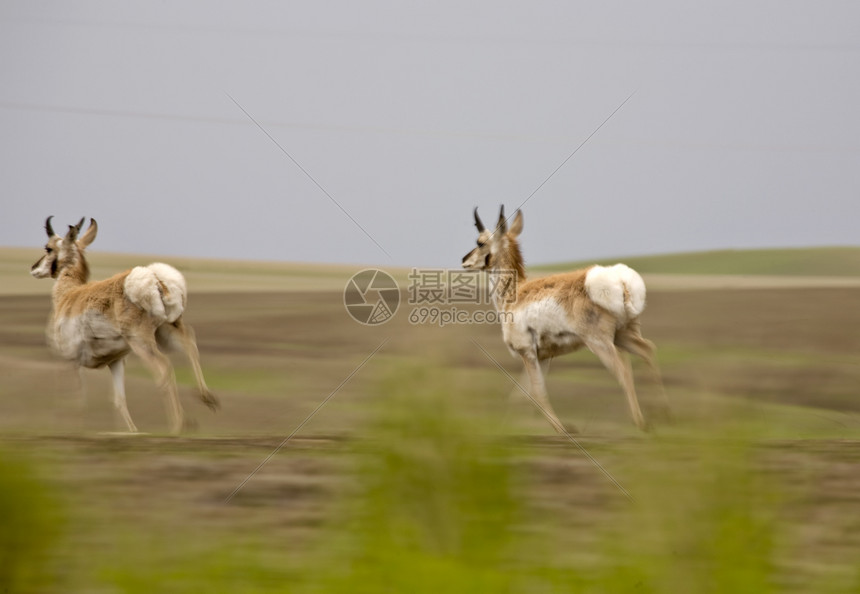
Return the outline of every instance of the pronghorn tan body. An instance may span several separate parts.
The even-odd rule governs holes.
[[[655,346],[641,335],[639,318],[645,306],[645,284],[637,272],[622,264],[610,267],[594,266],[580,270],[527,281],[518,241],[523,225],[522,213],[518,210],[509,228],[502,209],[496,229],[491,232],[485,229],[475,209],[475,223],[479,233],[476,247],[463,258],[463,267],[499,273],[500,284],[494,296],[497,309],[511,314],[501,316],[503,338],[510,351],[523,359],[531,395],[557,431],[566,432],[547,398],[544,376],[549,359],[585,346],[595,354],[619,382],[626,393],[632,419],[643,430],[646,424],[637,399],[629,360],[620,353],[619,349],[642,357],[652,369],[662,390],[659,370],[654,359]]]
[[[219,404],[207,387],[200,368],[198,351],[192,329],[181,320],[187,297],[185,278],[175,269],[166,264],[157,263],[123,272],[105,280],[89,282],[89,270],[84,251],[96,237],[98,227],[94,218],[84,234],[78,237],[84,221],[72,226],[63,238],[53,232],[50,216],[45,223],[49,240],[45,247],[45,254],[30,270],[35,278],[55,278],[52,294],[53,306],[47,329],[48,343],[56,353],[79,367],[98,368],[107,365],[113,375],[115,405],[131,433],[137,431],[127,408],[124,385],[124,359],[131,352],[136,353],[152,371],[165,393],[171,432],[180,433],[184,423],[184,414],[178,398],[172,366],[169,359],[161,350],[173,345],[181,347],[189,357],[198,385],[201,400],[214,411]]]

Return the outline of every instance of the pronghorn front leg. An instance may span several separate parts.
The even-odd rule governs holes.
[[[76,378],[76,393],[75,402],[78,408],[85,409],[88,403],[86,379],[84,373],[84,368],[79,366],[75,366],[74,371]]]
[[[524,368],[519,380],[511,391],[509,395],[510,404],[517,404],[524,398],[528,401],[528,397],[523,391],[527,392],[531,383],[530,377],[527,368]],[[541,372],[544,378],[546,377],[550,366],[550,359],[545,359],[540,361],[539,362]]]
[[[544,376],[541,363],[538,360],[536,353],[533,351],[521,354],[525,367],[525,371],[529,379],[530,386],[529,395],[535,404],[549,421],[558,433],[565,434],[568,432],[555,413],[549,401],[546,390]]]
[[[134,433],[138,431],[132,420],[127,407],[126,396],[124,388],[124,358],[121,358],[109,364],[113,380],[114,394],[114,406],[126,424],[129,432]]]

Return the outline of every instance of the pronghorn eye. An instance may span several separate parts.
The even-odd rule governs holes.
[[[485,244],[486,243],[479,240],[477,242],[478,247],[484,247]]]
[[[52,248],[48,247],[45,248],[47,254],[49,254],[53,252]]]

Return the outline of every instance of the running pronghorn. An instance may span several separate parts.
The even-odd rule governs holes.
[[[610,267],[597,266],[527,281],[518,239],[523,227],[523,215],[518,209],[509,227],[502,206],[495,231],[488,231],[474,209],[474,220],[479,233],[476,247],[463,258],[462,264],[465,269],[484,270],[497,275],[494,299],[497,310],[510,315],[501,315],[503,339],[511,352],[522,358],[530,385],[530,395],[557,431],[565,434],[565,428],[554,412],[547,396],[544,377],[550,359],[585,346],[595,354],[618,381],[625,391],[633,420],[638,427],[645,430],[646,424],[638,403],[629,359],[620,353],[619,349],[641,356],[651,367],[662,392],[662,383],[659,370],[654,359],[655,345],[641,336],[639,317],[645,308],[645,285],[639,274],[621,263]]]
[[[185,279],[180,272],[167,264],[155,263],[120,273],[106,280],[89,282],[90,273],[84,251],[95,239],[98,228],[95,219],[79,238],[85,219],[70,227],[64,238],[54,233],[49,216],[44,227],[49,238],[42,258],[31,267],[33,277],[56,279],[52,292],[53,307],[47,330],[48,342],[55,352],[78,367],[99,368],[107,365],[112,373],[115,405],[130,432],[138,431],[127,408],[124,384],[124,359],[129,352],[135,352],[152,371],[165,394],[171,432],[179,434],[184,424],[183,410],[179,401],[172,366],[168,357],[159,350],[175,345],[181,347],[190,359],[199,389],[199,397],[212,410],[218,409],[218,402],[206,385],[199,362],[199,355],[192,329],[181,320],[187,298]]]

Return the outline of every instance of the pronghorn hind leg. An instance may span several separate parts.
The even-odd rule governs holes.
[[[647,364],[652,374],[654,381],[657,385],[662,399],[662,404],[666,415],[671,418],[671,408],[662,378],[662,374],[656,361],[656,347],[654,343],[641,335],[640,325],[637,321],[618,333],[616,336],[616,345],[620,348],[634,355],[641,357]]]
[[[184,424],[184,413],[179,401],[175,379],[172,366],[168,357],[159,351],[154,337],[149,340],[143,340],[138,338],[130,339],[128,342],[133,352],[138,355],[154,375],[159,387],[163,390],[169,421],[170,431],[174,434],[180,434]]]
[[[157,336],[160,340],[177,343],[186,354],[192,366],[201,401],[213,411],[217,411],[220,406],[219,402],[209,389],[205,381],[199,359],[199,351],[197,346],[193,329],[184,323],[181,317],[173,323],[161,326],[158,331]]]
[[[109,368],[112,374],[114,393],[114,405],[117,411],[127,426],[129,432],[136,433],[138,430],[131,418],[130,414],[128,410],[124,385],[124,358],[121,358],[109,364]]]
[[[613,343],[608,340],[593,339],[586,341],[586,345],[601,361],[619,383],[623,389],[627,398],[631,416],[635,424],[642,430],[647,430],[647,425],[641,411],[636,394],[632,374],[632,370],[629,360],[620,353]]]

